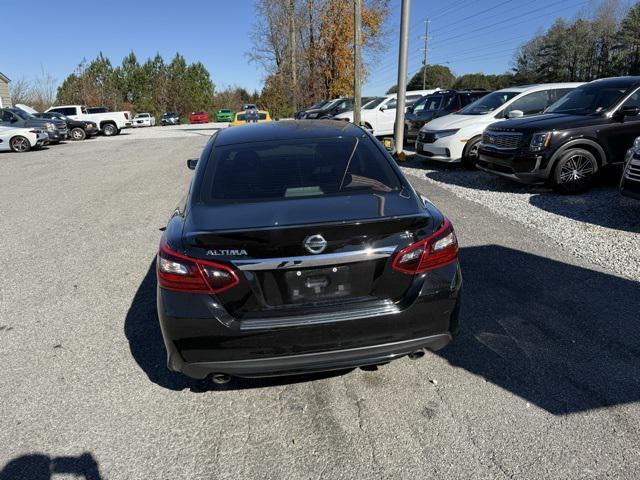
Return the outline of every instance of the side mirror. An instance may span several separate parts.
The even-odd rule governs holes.
[[[379,110],[381,111],[385,111],[389,108],[388,107],[387,105],[384,105],[380,106]]]
[[[198,159],[188,159],[187,162],[188,169],[195,170],[196,166],[198,162]]]
[[[614,114],[614,118],[620,119],[620,120],[628,116],[636,116],[640,114],[640,107],[634,106],[624,106],[617,110]]]
[[[520,118],[524,116],[524,112],[520,110],[512,110],[512,111],[506,113],[506,118]]]

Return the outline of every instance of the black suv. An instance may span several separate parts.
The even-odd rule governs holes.
[[[408,108],[405,117],[405,141],[415,141],[421,128],[427,123],[433,119],[453,113],[491,92],[483,89],[470,89],[468,90],[440,90],[432,94],[426,95],[421,98],[414,104]]]
[[[483,170],[526,183],[549,183],[557,190],[563,193],[578,193],[589,188],[596,173],[605,166],[622,163],[626,153],[640,133],[640,77],[618,77],[597,80],[578,87],[549,107],[543,114],[526,118],[513,119],[491,124],[484,132],[480,146],[477,166]]]

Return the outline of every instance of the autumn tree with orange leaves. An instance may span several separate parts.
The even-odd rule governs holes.
[[[256,0],[256,21],[252,31],[252,48],[248,55],[250,60],[262,66],[266,74],[265,83],[260,103],[276,116],[287,116],[293,113],[292,99],[297,99],[299,108],[321,99],[352,95],[354,71],[353,44],[353,0]],[[383,49],[383,41],[386,35],[383,27],[388,9],[388,0],[363,0],[362,20],[363,24],[363,49],[365,61],[365,70],[363,74],[366,78],[366,60],[373,61]]]

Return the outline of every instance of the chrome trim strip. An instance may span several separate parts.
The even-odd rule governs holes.
[[[507,147],[501,147],[494,144],[488,144],[481,141],[480,145],[484,147],[485,148],[496,150],[507,150],[511,151],[516,150],[520,147],[519,146]]]
[[[400,313],[401,309],[390,301],[386,301],[380,304],[346,310],[341,312],[327,312],[315,314],[286,317],[249,319],[239,321],[241,331],[269,329],[297,326],[304,326],[355,320],[386,315],[391,315]]]
[[[304,256],[260,259],[242,260],[235,260],[231,262],[241,270],[248,271],[271,270],[301,268],[332,265],[337,265],[372,260],[389,257],[396,251],[397,245],[392,246],[361,250],[356,251]]]

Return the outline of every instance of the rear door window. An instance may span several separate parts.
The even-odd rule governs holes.
[[[368,137],[360,138],[335,138],[261,142],[215,147],[207,164],[201,184],[200,197],[204,203],[229,203],[279,200],[342,194],[383,193],[398,190],[403,185],[386,158]]]

